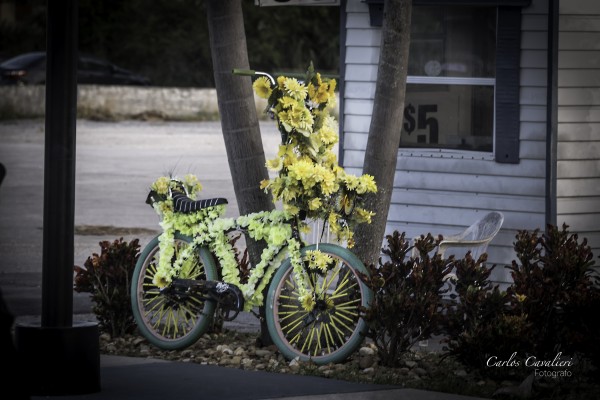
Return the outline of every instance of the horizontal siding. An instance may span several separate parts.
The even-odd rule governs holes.
[[[593,178],[583,178],[557,179],[557,194],[559,198],[566,197],[598,197],[599,213],[600,211],[600,180],[597,176]]]
[[[563,87],[559,90],[558,101],[558,106],[600,106],[600,91],[598,87],[592,87],[580,88],[582,87],[572,88]]]
[[[559,87],[582,88],[586,88],[595,87],[597,89],[600,85],[600,70],[596,69],[562,69],[560,74],[558,77],[558,83]]]
[[[576,178],[597,178],[600,170],[600,160],[596,159],[586,160],[561,160],[557,162],[557,176],[559,179]]]
[[[576,70],[585,69],[597,69],[600,64],[600,51],[563,50],[558,53],[558,65],[559,69],[578,69]]]
[[[584,32],[582,31],[600,32],[600,21],[596,15],[561,15],[559,18],[559,28],[561,32]],[[562,11],[564,12],[564,8]]]
[[[569,0],[560,2],[560,13],[563,15],[600,15],[599,6],[597,0]]]
[[[596,123],[600,122],[600,107],[598,106],[581,107],[573,106],[564,106],[558,108],[558,123]]]
[[[520,80],[523,82],[527,82],[529,86],[534,87],[546,87],[547,83],[547,68],[522,68],[520,71]]]
[[[600,2],[593,0],[574,0],[560,3],[559,34],[558,112],[557,181],[557,224],[567,223],[571,232],[577,232],[580,238],[587,238],[594,254],[600,255],[600,42]]]
[[[558,124],[558,138],[561,142],[568,141],[589,141],[600,140],[600,122],[589,123],[585,122],[580,122],[570,123],[562,122]]]
[[[426,205],[430,207],[450,207],[454,209],[478,210],[482,203],[486,204],[490,210],[495,210],[505,213],[518,212],[516,213],[530,212],[530,210],[544,210],[544,200],[538,196],[519,196],[496,194],[492,195],[483,193],[462,193],[450,191],[430,191],[418,189],[395,190],[392,195],[392,202],[401,205],[409,206],[418,205]]]
[[[558,200],[557,205],[560,214],[598,214],[598,199],[595,197],[575,197],[573,198],[562,198]],[[597,222],[595,228],[599,225]]]
[[[472,194],[480,193],[504,195],[508,193],[517,196],[539,196],[543,197],[545,188],[545,181],[543,178],[514,177],[479,175],[475,175],[446,173],[442,174],[438,172],[434,173],[425,172],[415,173],[411,173],[400,171],[396,174],[394,181],[394,187],[401,189],[415,189],[448,191],[465,192],[467,188]],[[600,191],[600,189],[588,189],[595,192]],[[485,203],[480,206],[485,209]]]
[[[566,141],[561,141],[558,147],[557,156],[558,154],[558,160],[564,161],[575,160],[597,160],[600,153],[600,137],[598,141],[582,141],[578,142]]]

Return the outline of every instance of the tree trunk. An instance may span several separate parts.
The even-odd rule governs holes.
[[[241,0],[208,0],[206,4],[213,68],[222,129],[236,198],[241,215],[273,209],[274,205],[270,196],[260,189],[260,181],[268,178],[263,147],[250,78],[232,75],[232,70],[236,68],[249,69],[249,64],[242,9]],[[251,261],[254,266],[259,262],[263,246],[246,236],[246,243]],[[261,319],[261,340],[265,345],[271,342],[263,319]]]
[[[365,200],[365,208],[376,212],[371,224],[360,224],[355,235],[356,244],[353,252],[366,264],[377,264],[380,254],[384,236],[393,187],[403,115],[409,51],[412,7],[412,0],[385,0],[380,55],[373,110],[364,162],[363,173],[373,175],[378,187],[378,192],[367,196]]]

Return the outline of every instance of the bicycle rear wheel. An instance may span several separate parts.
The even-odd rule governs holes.
[[[206,332],[210,326],[216,306],[215,301],[205,301],[196,294],[183,293],[175,290],[170,286],[160,289],[152,282],[157,269],[160,254],[158,237],[155,237],[145,248],[139,258],[132,277],[131,296],[133,312],[140,333],[152,344],[162,349],[169,350],[174,350],[186,348],[196,342],[202,334]],[[201,280],[218,280],[214,259],[206,247],[201,249],[183,263],[179,278]],[[192,245],[190,238],[175,233],[175,257],[186,247]]]
[[[357,257],[347,249],[331,244],[320,244],[318,249],[333,258],[326,273],[312,271],[309,273],[310,285],[310,292],[313,297],[314,303],[311,309],[302,304],[299,298],[298,286],[302,283],[296,281],[290,261],[286,260],[277,271],[269,287],[266,318],[270,334],[275,344],[285,357],[289,359],[298,358],[303,361],[311,360],[317,364],[337,363],[343,361],[353,353],[361,344],[367,329],[367,324],[360,316],[360,307],[367,307],[373,296],[372,291],[360,280],[359,273],[367,274],[366,269]],[[301,250],[303,257],[306,251],[316,249],[315,244]]]

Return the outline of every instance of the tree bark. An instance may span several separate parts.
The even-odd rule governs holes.
[[[236,68],[249,69],[249,64],[241,0],[207,0],[206,4],[214,77],[221,123],[230,170],[240,215],[274,209],[274,205],[270,196],[260,189],[260,181],[269,177],[265,164],[265,157],[250,78],[232,75],[232,70]],[[259,262],[263,246],[246,236],[246,243],[251,261],[254,266]],[[261,318],[261,339],[264,345],[271,342],[264,322]]]
[[[364,162],[363,173],[373,175],[378,187],[378,192],[367,196],[365,200],[365,208],[376,212],[371,224],[362,224],[356,229],[354,253],[366,264],[377,264],[381,251],[392,194],[403,115],[410,40],[412,0],[385,0],[379,63],[374,103]]]

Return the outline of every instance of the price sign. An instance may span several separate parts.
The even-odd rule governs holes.
[[[416,130],[417,140],[410,140],[419,143],[424,143],[437,144],[439,139],[439,128],[438,119],[436,118],[438,107],[436,104],[424,104],[415,106],[410,103],[404,108],[404,116],[403,129],[409,137]],[[427,137],[430,139],[427,141]]]

